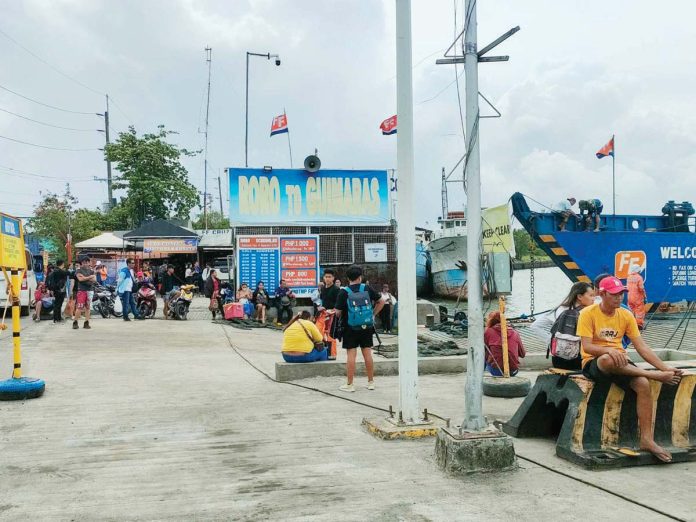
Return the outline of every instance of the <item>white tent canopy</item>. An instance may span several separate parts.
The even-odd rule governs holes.
[[[75,244],[75,247],[79,249],[96,249],[119,250],[134,246],[133,242],[125,240],[117,236],[111,232],[105,232],[93,238]]]

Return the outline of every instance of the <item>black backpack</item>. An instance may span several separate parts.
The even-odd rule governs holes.
[[[46,287],[51,291],[56,292],[60,290],[59,286],[59,282],[57,278],[57,275],[55,271],[52,271],[48,276],[46,282]]]
[[[580,311],[576,308],[571,308],[561,313],[554,323],[551,329],[551,339],[547,351],[547,359],[550,353],[553,357],[555,367],[563,366],[566,369],[579,369],[581,358],[581,339],[576,333]],[[556,361],[563,362],[557,366]],[[574,368],[568,368],[569,363]]]

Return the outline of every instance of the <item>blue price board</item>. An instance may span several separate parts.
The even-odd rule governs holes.
[[[281,279],[285,279],[288,285],[298,297],[308,297],[317,288],[319,280],[319,239],[317,235],[303,236],[272,236],[237,236],[237,284],[246,283],[254,289],[261,280],[269,294],[273,294]]]

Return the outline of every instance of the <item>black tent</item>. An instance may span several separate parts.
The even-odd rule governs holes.
[[[127,233],[123,234],[123,238],[129,240],[137,240],[161,238],[199,238],[197,233],[184,227],[178,226],[164,219],[158,219],[151,222],[144,224],[138,228]]]

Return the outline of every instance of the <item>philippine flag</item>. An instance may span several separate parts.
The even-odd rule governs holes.
[[[273,118],[272,123],[270,135],[271,136],[282,133],[288,133],[288,123],[286,114],[282,114]]]
[[[607,156],[614,156],[614,136],[612,139],[597,152],[596,156],[598,160]]]
[[[383,135],[389,135],[397,133],[397,115],[395,115],[389,118],[388,118],[379,125]]]

